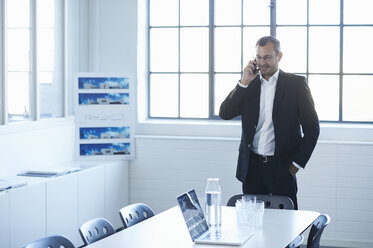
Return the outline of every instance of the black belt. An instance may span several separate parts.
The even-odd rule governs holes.
[[[251,156],[254,156],[252,157],[262,163],[268,163],[273,161],[274,157],[275,156],[270,156],[260,155],[253,152],[251,152]]]

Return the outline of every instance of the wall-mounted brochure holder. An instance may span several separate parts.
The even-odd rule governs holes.
[[[78,159],[130,159],[134,157],[135,149],[134,142],[135,104],[133,76],[128,73],[80,73],[76,75],[75,86],[75,110],[76,132],[76,151]]]

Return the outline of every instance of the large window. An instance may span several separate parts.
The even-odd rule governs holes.
[[[371,61],[373,50],[368,48],[373,41],[373,15],[369,12],[373,7],[373,1],[363,0],[243,0],[149,0],[149,33],[148,82],[149,110],[148,117],[153,118],[188,118],[211,119],[217,118],[220,104],[241,77],[243,68],[255,55],[255,43],[262,36],[273,34],[280,39],[284,55],[279,67],[285,71],[306,76],[311,89],[319,116],[322,121],[339,122],[373,122],[373,98],[369,96],[373,90],[373,67]]]
[[[1,79],[1,93],[3,101],[1,103],[1,110],[2,124],[14,122],[65,116],[64,87],[64,70],[63,66],[64,62],[64,34],[64,21],[64,0],[0,0],[2,16],[1,22],[3,28],[1,33],[2,53],[2,57],[1,70],[4,75]]]

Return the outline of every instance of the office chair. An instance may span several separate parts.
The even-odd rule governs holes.
[[[86,245],[93,243],[101,239],[111,235],[115,233],[114,227],[113,227],[109,221],[103,218],[96,218],[83,223],[79,229],[79,232],[84,243]]]
[[[322,214],[315,220],[311,228],[308,238],[307,244],[307,248],[319,248],[320,239],[324,229],[330,222],[330,217],[326,214]]]
[[[308,236],[307,244],[307,248],[319,248],[320,244],[320,239],[324,229],[330,222],[330,217],[326,214],[322,214],[314,221],[311,227],[311,229]],[[289,244],[288,248],[296,247],[300,246],[303,240],[303,239],[299,242],[298,238],[297,238]]]
[[[62,247],[67,248],[75,248],[71,241],[66,238],[62,236],[56,235],[52,236],[51,236],[36,240],[23,247],[26,248],[58,248]]]
[[[143,203],[137,203],[135,204],[129,205],[119,210],[119,214],[123,223],[125,229],[136,224],[153,216],[154,216],[154,213],[152,209],[147,205]]]
[[[265,205],[265,208],[274,209],[286,209],[293,210],[294,208],[294,204],[292,200],[289,197],[280,195],[265,195],[259,194],[257,195],[253,194],[257,197],[257,201],[258,200],[264,201]],[[227,206],[235,206],[237,199],[241,199],[244,194],[240,194],[232,196],[229,200],[228,199]]]

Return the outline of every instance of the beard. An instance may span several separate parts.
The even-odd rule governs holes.
[[[259,68],[260,71],[262,76],[264,77],[268,77],[272,76],[277,70],[279,68],[275,65],[272,66],[272,67],[268,64],[263,64],[265,65],[261,65]]]

